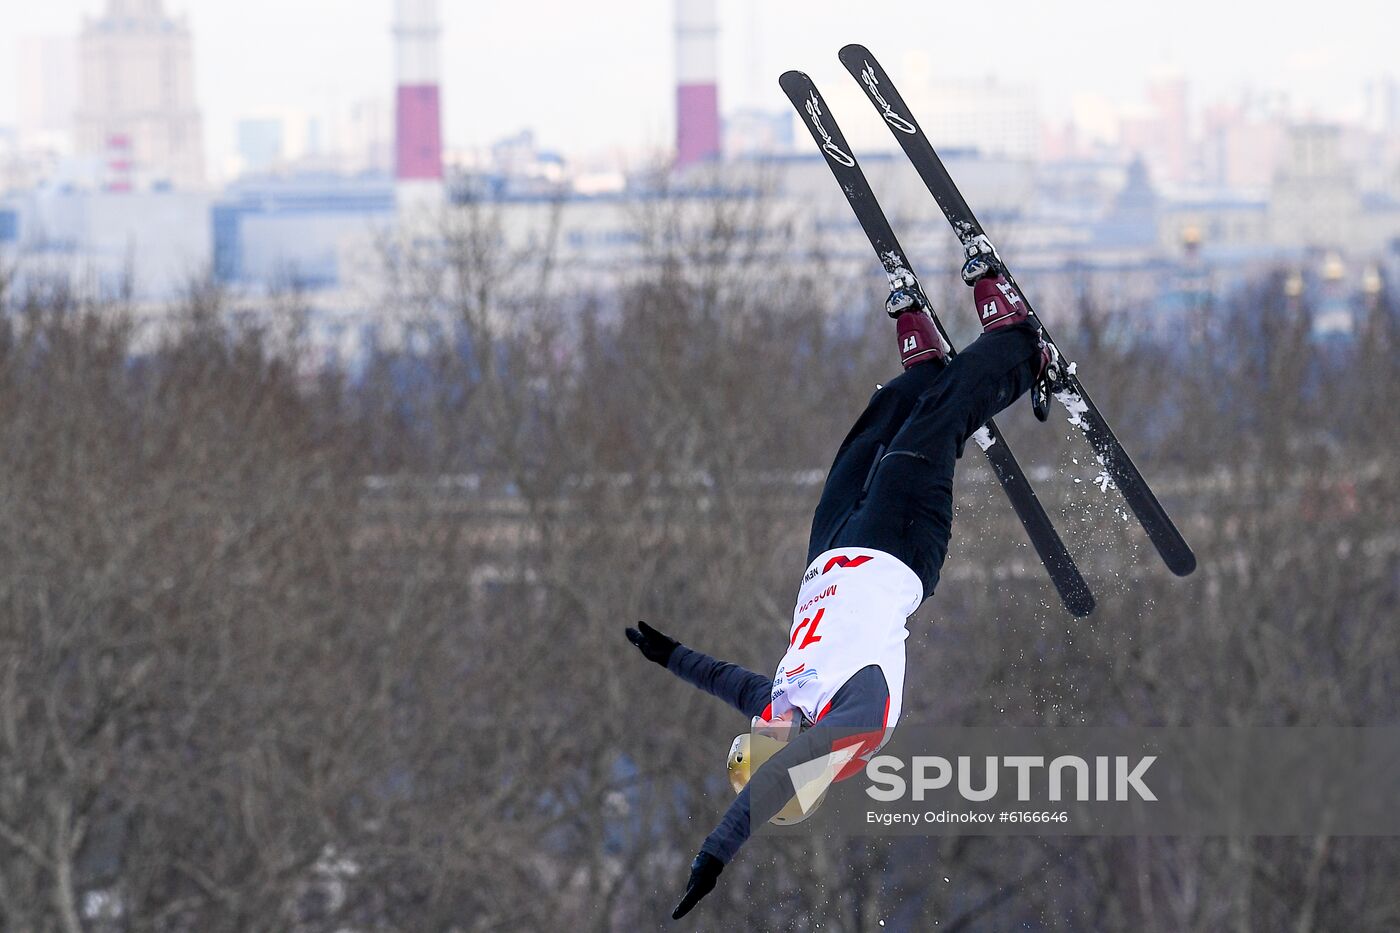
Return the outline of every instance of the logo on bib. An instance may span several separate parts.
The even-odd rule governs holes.
[[[871,555],[863,555],[852,558],[841,555],[837,555],[828,560],[821,572],[824,574],[835,568],[853,568],[858,567],[872,559]]]

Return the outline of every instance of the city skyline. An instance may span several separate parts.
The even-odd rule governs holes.
[[[266,287],[292,274],[306,287],[351,293],[375,238],[481,196],[502,199],[514,234],[527,237],[540,206],[568,203],[559,228],[573,264],[585,275],[626,266],[636,206],[657,192],[650,169],[669,164],[676,190],[698,200],[742,198],[753,177],[745,159],[777,154],[764,171],[772,203],[801,209],[820,230],[841,227],[847,206],[823,182],[824,166],[789,107],[773,107],[762,94],[770,58],[810,68],[851,150],[868,157],[879,184],[918,197],[901,152],[843,68],[805,65],[802,52],[831,52],[845,26],[812,24],[783,34],[776,54],[766,40],[763,6],[734,12],[732,0],[673,0],[651,25],[646,63],[597,52],[581,67],[550,51],[559,25],[499,74],[463,81],[463,5],[439,0],[374,0],[393,25],[372,22],[362,66],[337,94],[339,113],[300,95],[287,67],[314,65],[318,81],[331,81],[363,22],[329,35],[325,0],[293,0],[254,63],[245,63],[230,80],[220,56],[248,41],[195,17],[205,0],[66,0],[104,14],[78,16],[78,39],[20,40],[24,124],[0,138],[0,244],[31,267],[88,265],[110,283],[131,272],[146,295],[166,295],[204,268],[223,282]],[[1312,250],[1400,263],[1400,82],[1358,63],[1356,92],[1319,115],[1278,89],[1218,94],[1202,71],[1159,71],[1144,49],[1138,69],[1088,96],[1065,94],[1057,107],[1012,43],[963,41],[962,51],[997,49],[959,72],[955,58],[907,40],[876,45],[908,107],[1023,258],[1042,271],[1071,269],[1086,256],[1114,268],[1145,269],[1191,262],[1235,270]],[[633,69],[626,88],[593,89],[620,60]],[[483,115],[463,140],[463,122],[505,102],[510,112],[492,125]],[[269,78],[280,81],[280,99],[258,96]],[[278,45],[287,35],[312,37],[290,51]],[[296,18],[311,11],[324,21],[320,30]],[[69,107],[77,117],[69,127],[52,115]],[[466,63],[479,70],[493,64],[486,54]]]
[[[1173,70],[1189,79],[1195,112],[1211,102],[1236,100],[1248,90],[1286,93],[1294,116],[1357,120],[1362,114],[1366,81],[1389,74],[1381,29],[1332,43],[1311,34],[1313,24],[1269,13],[1267,38],[1241,42],[1257,3],[1236,4],[1223,10],[1192,0],[1166,13],[1094,9],[1088,4],[1057,5],[1054,12],[1019,2],[985,21],[996,37],[967,35],[968,28],[913,4],[867,3],[859,14],[828,0],[807,4],[801,15],[734,0],[720,0],[720,109],[726,115],[753,108],[782,111],[775,75],[786,66],[808,69],[819,82],[838,84],[834,50],[846,40],[865,40],[898,69],[907,64],[940,80],[997,80],[1030,88],[1044,124],[1104,122],[1104,114],[1130,114],[1146,105],[1143,88],[1154,77]],[[538,0],[508,5],[444,4],[444,135],[450,149],[479,149],[523,129],[532,129],[542,146],[572,154],[668,148],[674,137],[672,5],[601,0],[587,8]],[[236,9],[204,0],[165,0],[170,14],[188,14],[194,38],[196,92],[211,156],[225,161],[234,150],[237,121],[276,109],[325,119],[362,101],[388,98],[392,89],[391,3],[360,4],[353,10],[327,0],[251,0]],[[24,39],[60,34],[77,35],[84,17],[101,13],[106,0],[54,0],[41,8],[0,10],[0,57],[13,62]],[[1106,33],[1152,35],[1145,44],[1090,45],[1086,53],[1065,57],[1063,47],[1077,35]],[[17,66],[0,72],[0,125],[14,125],[20,112]],[[1362,17],[1377,4],[1339,0],[1334,15]],[[524,58],[500,37],[528,35],[532,55]],[[886,38],[892,16],[902,27]],[[249,48],[259,49],[258,62],[248,62]]]

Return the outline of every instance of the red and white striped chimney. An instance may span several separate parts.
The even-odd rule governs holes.
[[[717,43],[718,23],[717,0],[676,0],[677,128],[677,148],[675,165],[679,168],[698,162],[717,158],[720,154],[720,126],[718,104],[718,66]]]
[[[416,200],[441,196],[443,176],[439,77],[440,73],[440,41],[439,0],[395,0],[394,28],[397,88],[395,177],[402,201],[404,195]]]

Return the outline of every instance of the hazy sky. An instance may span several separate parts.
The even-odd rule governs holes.
[[[1007,0],[979,5],[885,0],[721,0],[721,108],[755,104],[780,111],[786,106],[775,80],[786,67],[802,68],[825,86],[848,80],[834,55],[843,43],[860,40],[879,53],[897,76],[904,53],[921,48],[932,56],[935,73],[999,76],[1036,87],[1043,115],[1067,115],[1075,98],[1098,96],[1127,105],[1139,100],[1143,81],[1152,73],[1172,68],[1188,75],[1196,101],[1235,94],[1244,87],[1287,90],[1300,109],[1334,113],[1359,111],[1365,79],[1394,69],[1394,43],[1400,12],[1383,0],[1330,0],[1324,5],[1273,0],[1053,0]],[[531,125],[544,145],[574,152],[667,143],[672,134],[672,2],[665,0],[443,0],[445,133],[450,146],[476,146]],[[366,96],[387,96],[392,84],[391,0],[165,0],[168,10],[189,13],[195,36],[198,91],[210,143],[217,151],[229,146],[236,117],[280,106],[316,112]],[[19,36],[75,32],[84,14],[100,11],[106,0],[0,0],[0,124],[13,122],[18,108],[15,56]]]

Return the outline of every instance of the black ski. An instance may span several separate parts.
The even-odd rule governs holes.
[[[841,132],[807,74],[791,70],[780,77],[780,85],[805,122],[884,267],[891,289],[910,291],[932,316],[951,355],[955,351],[917,280],[907,258]],[[1007,444],[993,421],[989,421],[973,438],[987,455],[996,475],[1068,610],[1077,617],[1087,616],[1095,607],[1094,597]]]
[[[904,150],[970,256],[978,252],[996,251],[921,128],[882,67],[865,47],[852,44],[840,50],[840,60],[862,88]],[[1196,567],[1196,557],[1077,378],[1073,364],[1067,364],[1065,374],[1054,394],[1069,412],[1071,424],[1079,427],[1170,570],[1181,577],[1190,574]],[[1034,314],[1025,293],[1008,270],[1005,276]],[[1044,339],[1053,343],[1047,331]]]

